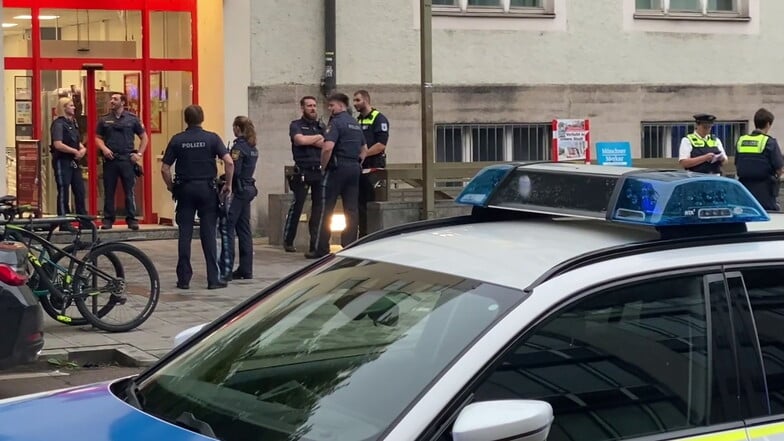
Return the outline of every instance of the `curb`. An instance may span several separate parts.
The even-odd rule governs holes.
[[[128,367],[147,367],[155,363],[158,359],[158,357],[127,344],[119,345],[84,347],[71,349],[66,348],[43,350],[34,364],[51,367],[49,360],[55,360],[75,363],[81,366],[98,365],[102,364],[115,363],[121,366]]]

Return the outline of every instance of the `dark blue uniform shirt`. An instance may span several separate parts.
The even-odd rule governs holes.
[[[306,168],[317,167],[320,165],[321,152],[320,148],[308,145],[304,146],[299,145],[294,141],[294,137],[299,134],[306,136],[320,135],[324,136],[324,127],[318,120],[311,120],[303,116],[302,118],[292,121],[290,125],[290,136],[292,147],[293,160],[297,166]]]
[[[244,137],[240,137],[235,140],[230,152],[234,163],[235,171],[232,184],[236,195],[241,198],[245,196],[256,196],[250,194],[255,182],[254,176],[257,162],[259,157],[257,148],[250,145]]]
[[[76,120],[68,120],[65,116],[61,116],[53,121],[51,128],[52,154],[55,159],[75,160],[74,154],[62,152],[54,148],[54,141],[61,141],[67,146],[78,150],[80,143],[80,132]]]
[[[134,149],[134,135],[140,136],[144,133],[144,129],[140,121],[136,115],[124,110],[119,119],[113,111],[101,117],[98,123],[97,130],[97,135],[101,137],[108,148],[115,154],[130,154]]]
[[[362,146],[366,144],[360,124],[345,111],[333,116],[330,122],[325,135],[325,140],[334,142],[335,144],[330,161],[333,165],[342,161],[351,160],[358,162]]]
[[[217,167],[215,159],[224,157],[228,152],[220,136],[213,132],[206,131],[200,127],[189,127],[183,132],[177,134],[171,138],[163,157],[163,163],[170,166],[176,162],[176,181],[204,180],[215,179],[217,175]]]
[[[363,125],[362,128],[367,147],[369,148],[378,143],[386,145],[388,143],[389,135],[389,121],[382,113],[378,113],[371,125]],[[360,114],[357,119],[361,120],[365,118]],[[377,110],[371,108],[371,112]],[[369,119],[370,114],[366,115]]]
[[[776,171],[784,167],[784,160],[778,143],[775,138],[766,135],[768,138],[763,151],[761,155],[740,154],[736,154],[735,159],[735,163],[737,171],[737,176],[742,180],[769,180],[774,176]],[[750,135],[758,135],[763,133],[755,129]]]

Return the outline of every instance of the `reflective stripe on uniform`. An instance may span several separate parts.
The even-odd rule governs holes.
[[[687,138],[693,147],[701,148],[704,147],[718,147],[718,141],[711,137],[707,139],[703,139],[698,134],[693,133],[687,135]]]
[[[737,153],[750,154],[760,154],[764,151],[768,138],[765,134],[760,134],[758,135],[744,135],[739,138],[737,144]]]
[[[358,122],[362,125],[372,126],[376,118],[380,113],[378,110],[372,110],[368,117],[362,118],[358,118]]]

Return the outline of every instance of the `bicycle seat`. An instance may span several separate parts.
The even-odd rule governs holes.
[[[16,196],[10,195],[0,196],[0,204],[6,204],[17,201],[16,200]]]

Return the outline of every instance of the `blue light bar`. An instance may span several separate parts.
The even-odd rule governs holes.
[[[478,206],[485,206],[488,199],[496,189],[509,172],[515,168],[517,164],[499,164],[486,167],[479,171],[476,175],[461,192],[456,199],[456,203]]]
[[[611,205],[608,209],[607,217],[609,221],[658,227],[709,224],[736,223],[767,221],[771,218],[751,193],[738,181],[724,177],[690,174],[683,172],[650,172],[625,176],[619,183],[617,191],[611,199]]]
[[[718,224],[740,224],[750,222],[769,221],[770,217],[750,192],[735,179],[680,171],[663,171],[635,168],[557,163],[496,164],[483,169],[469,183],[456,199],[457,203],[483,207],[571,217],[584,217],[620,223],[659,227]]]

